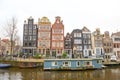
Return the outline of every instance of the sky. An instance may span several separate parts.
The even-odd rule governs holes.
[[[27,20],[31,15],[34,19],[36,23],[38,20],[38,18],[42,18],[44,16],[48,17],[52,24],[55,22],[55,18],[56,16],[60,16],[63,21],[64,26],[65,30],[65,35],[67,32],[71,33],[73,29],[81,29],[85,26],[92,32],[96,30],[96,28],[100,28],[102,34],[105,31],[110,31],[110,33],[120,31],[120,0],[0,0],[0,36],[1,38],[5,37],[4,29],[3,28],[6,23],[6,21],[13,17],[16,17],[17,19],[18,25],[17,23],[18,33],[22,41],[23,35],[23,28],[24,20]]]

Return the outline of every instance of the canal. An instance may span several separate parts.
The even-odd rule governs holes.
[[[16,68],[4,69],[0,69],[0,80],[120,80],[120,67],[116,67],[118,68],[111,68],[99,70],[95,70],[79,71],[43,71],[39,69],[20,69]]]

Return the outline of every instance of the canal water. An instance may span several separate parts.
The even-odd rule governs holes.
[[[111,68],[99,70],[95,70],[79,71],[43,71],[39,69],[20,69],[16,68],[4,69],[0,69],[0,80],[120,80],[120,67],[116,67],[118,68]]]

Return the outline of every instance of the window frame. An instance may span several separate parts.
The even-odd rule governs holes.
[[[53,61],[52,64],[52,66],[58,66],[58,62],[57,61]]]
[[[76,67],[80,67],[80,61],[77,61],[76,63]],[[79,62],[79,66],[78,64]]]
[[[63,67],[71,67],[71,62],[70,61],[63,61],[62,63]],[[68,64],[65,63],[67,62]]]

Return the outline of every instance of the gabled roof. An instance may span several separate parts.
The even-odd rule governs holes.
[[[40,19],[39,17],[38,20],[38,24],[51,24],[51,23],[47,17],[45,16],[44,16]]]
[[[80,29],[74,29],[72,32],[72,33],[76,32],[74,33],[78,32],[76,33],[81,32],[83,31]]]
[[[84,26],[82,29],[83,32],[90,32],[90,30],[86,27]]]
[[[112,33],[111,37],[112,36],[116,35],[114,36],[120,36],[120,32],[115,32],[117,33]]]

